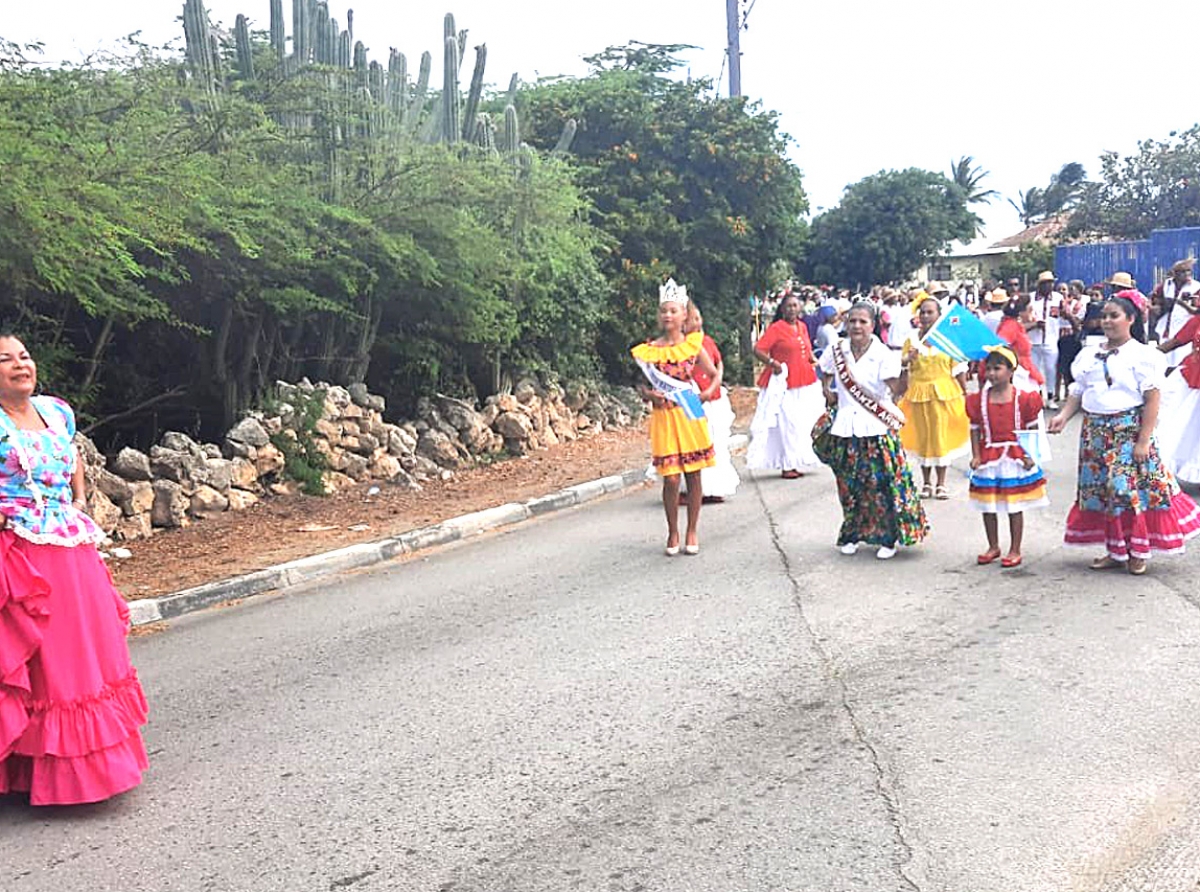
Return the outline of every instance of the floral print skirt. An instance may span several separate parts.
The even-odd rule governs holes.
[[[861,543],[883,546],[915,545],[929,533],[929,525],[898,436],[890,434],[871,437],[826,437],[828,463],[834,471],[844,519],[836,544]]]
[[[1162,462],[1156,441],[1152,438],[1148,458],[1143,462],[1136,461],[1133,454],[1141,425],[1141,411],[1141,407],[1110,415],[1087,413],[1082,426],[1076,502],[1069,513],[1064,541],[1068,545],[1092,546],[1103,544],[1112,559],[1124,561],[1131,557],[1145,559],[1152,553],[1178,553],[1183,551],[1185,541],[1200,533],[1200,510],[1189,496],[1182,493],[1175,478]]]

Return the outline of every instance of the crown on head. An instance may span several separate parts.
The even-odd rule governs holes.
[[[689,300],[686,287],[677,284],[673,278],[669,278],[666,283],[659,287],[659,301],[660,305],[664,303],[673,302],[682,305],[687,305]]]

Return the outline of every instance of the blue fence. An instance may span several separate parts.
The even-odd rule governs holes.
[[[1117,271],[1129,272],[1142,292],[1148,293],[1165,278],[1171,265],[1186,257],[1200,257],[1200,227],[1153,231],[1146,240],[1060,246],[1055,249],[1055,274],[1059,280],[1081,279],[1087,285],[1107,280]]]

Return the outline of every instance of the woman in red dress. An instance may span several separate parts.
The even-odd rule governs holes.
[[[1157,349],[1169,356],[1174,350],[1191,345],[1192,349],[1184,358],[1176,371],[1167,375],[1156,434],[1163,462],[1179,480],[1195,485],[1200,483],[1200,315],[1193,315],[1175,335],[1161,343]]]
[[[997,336],[1010,346],[1017,357],[1019,369],[1013,379],[1014,386],[1023,391],[1040,389],[1045,383],[1044,376],[1032,360],[1032,345],[1026,331],[1024,323],[1031,320],[1030,299],[1026,296],[1020,296],[1010,300],[1003,308],[1003,317],[997,328]],[[984,369],[981,363],[980,372],[980,384],[984,384]]]
[[[775,320],[756,344],[754,353],[766,366],[757,383],[760,389],[758,405],[751,427],[752,440],[747,453],[747,467],[757,470],[781,470],[784,479],[794,479],[803,476],[801,469],[820,463],[812,447],[812,429],[825,410],[823,393],[815,371],[813,351],[806,327],[800,319],[800,303],[796,296],[788,295],[780,303]]]

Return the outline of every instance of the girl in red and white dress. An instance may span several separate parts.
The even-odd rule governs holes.
[[[1009,520],[1011,546],[1001,563],[1004,568],[1018,567],[1022,562],[1023,512],[1027,509],[1042,507],[1048,504],[1045,475],[1026,446],[1034,446],[1043,402],[1039,391],[1020,391],[1011,383],[1019,360],[1010,347],[993,347],[984,361],[986,381],[982,391],[966,396],[966,410],[970,423],[972,453],[969,498],[973,507],[982,512],[988,549],[976,557],[979,565],[991,564],[1000,558],[998,515],[1006,514]],[[1020,433],[1026,431],[1026,439],[1023,444]]]
[[[700,366],[694,369],[693,378],[702,393],[711,392],[712,396],[705,405],[705,413],[713,443],[715,464],[701,470],[700,476],[704,502],[721,502],[734,495],[740,483],[740,478],[733,464],[729,445],[735,416],[728,390],[722,383],[724,368],[722,355],[715,341],[708,334],[703,335],[703,348],[716,368],[717,376],[709,376]],[[685,333],[703,332],[703,317],[695,301],[689,301]],[[717,387],[711,388],[715,377]]]
[[[1192,484],[1200,484],[1200,315],[1193,315],[1176,334],[1159,345],[1159,351],[1169,355],[1182,346],[1192,345],[1193,349],[1182,361],[1176,371],[1167,376],[1163,391],[1162,403],[1156,435],[1164,465],[1180,480]]]

